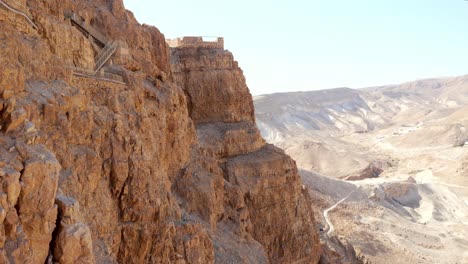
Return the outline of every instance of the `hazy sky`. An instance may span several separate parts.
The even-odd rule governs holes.
[[[156,26],[169,38],[184,36],[224,36],[225,48],[232,51],[245,73],[250,90],[254,95],[284,91],[312,90],[339,87],[361,87],[404,82],[422,78],[468,74],[468,2],[461,0],[238,0],[234,1],[216,0],[124,0],[126,7],[133,11],[139,22]]]

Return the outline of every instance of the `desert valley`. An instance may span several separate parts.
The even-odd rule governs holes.
[[[461,77],[423,80],[403,84],[355,90],[346,88],[306,92],[264,95],[254,97],[258,127],[267,141],[281,147],[297,161],[301,176],[314,201],[314,211],[322,230],[322,240],[335,241],[334,251],[342,252],[346,249],[343,245],[352,245],[361,256],[373,263],[468,263],[468,145],[468,76]],[[327,213],[332,224],[332,233],[323,212],[339,202],[339,204]],[[336,242],[336,236],[342,244]]]

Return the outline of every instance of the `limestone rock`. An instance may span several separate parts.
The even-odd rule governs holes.
[[[189,110],[191,118],[197,123],[216,122],[226,122],[230,123],[244,121],[254,121],[253,111],[254,112],[252,97],[246,85],[245,78],[240,68],[230,52],[217,49],[177,48],[172,50],[171,54],[173,75],[176,83],[183,88],[187,96]]]
[[[26,113],[24,109],[20,108],[15,110],[11,113],[8,115],[7,120],[8,120],[6,126],[6,132],[9,132],[17,128],[25,122],[26,118]]]
[[[139,24],[130,12],[125,10],[121,0],[73,1],[52,1],[38,0],[27,2],[27,11],[39,29],[19,30],[17,21],[5,21],[0,24],[0,77],[0,221],[0,263],[43,263],[47,261],[63,263],[215,263],[317,263],[320,251],[307,194],[303,192],[294,162],[282,152],[264,143],[255,124],[252,99],[241,70],[230,52],[219,49],[201,48],[169,49],[162,34],[156,28]],[[117,52],[104,67],[106,71],[120,73],[125,84],[95,78],[83,78],[73,73],[72,67],[90,68],[103,45],[67,19],[65,14],[76,13],[85,23],[107,39],[121,43],[126,52]]]
[[[53,258],[59,263],[67,264],[80,263],[95,263],[95,258],[94,258],[91,232],[88,226],[81,222],[82,220],[79,204],[75,199],[61,195],[58,195],[56,201],[59,211],[60,225],[58,228],[58,233],[54,240],[55,246],[53,250]]]
[[[361,180],[369,178],[375,178],[379,176],[383,171],[383,169],[373,164],[369,164],[366,168],[361,171],[358,175],[353,175],[347,176],[343,179],[350,181],[354,181]]]
[[[65,227],[59,234],[56,239],[56,245],[54,252],[54,256],[59,263],[67,264],[80,263],[95,263],[94,257],[92,249],[92,242],[91,233],[89,227],[86,225],[78,223]]]
[[[228,123],[223,123],[217,122],[215,123],[207,123],[197,124],[197,135],[200,142],[206,152],[206,155],[220,158],[253,152],[263,146],[266,142],[261,137],[257,128],[254,124],[250,122]]]
[[[18,213],[25,232],[31,242],[32,254],[32,260],[34,263],[45,262],[49,249],[49,244],[52,238],[52,233],[55,228],[55,221],[57,217],[57,208],[54,203],[57,190],[60,165],[52,153],[48,152],[44,146],[39,145],[34,147],[26,147],[26,155],[23,157],[25,161],[25,167],[21,177],[22,185],[21,192],[18,203]]]
[[[0,170],[0,176],[3,176],[4,178],[3,188],[6,192],[9,205],[12,206],[16,205],[20,194],[21,187],[20,182],[20,178],[21,174],[17,171],[13,169],[10,167],[6,167],[2,169],[4,170]]]
[[[267,145],[256,152],[231,158],[226,162],[226,174],[227,180],[241,190],[243,194],[246,211],[252,224],[251,232],[253,238],[259,241],[265,248],[272,263],[287,263],[297,261],[303,261],[309,263],[316,263],[319,259],[320,245],[316,244],[318,235],[314,228],[314,220],[310,205],[310,200],[299,184],[297,168],[294,161],[277,148]]]
[[[224,183],[223,172],[216,160],[206,157],[201,157],[200,153],[196,154],[189,166],[186,167],[178,178],[174,187],[178,194],[184,198],[180,205],[184,209],[191,213],[196,213],[209,224],[212,229],[216,230],[217,223],[223,214],[224,208]]]
[[[52,233],[55,227],[55,222],[57,211],[54,203],[58,182],[58,175],[60,166],[54,156],[42,145],[30,146],[11,138],[0,137],[0,207],[0,229],[2,236],[0,243],[4,249],[2,258],[8,259],[8,263],[41,263],[45,261],[49,251],[49,244],[52,238]]]
[[[255,260],[253,254],[261,256],[264,251],[270,263],[292,263],[296,262],[317,263],[320,255],[320,246],[307,192],[302,189],[295,162],[281,151],[270,145],[266,145],[253,121],[253,106],[237,101],[251,98],[240,70],[229,52],[218,49],[181,47],[172,49],[172,65],[174,80],[182,87],[188,99],[189,113],[196,125],[198,138],[202,153],[206,158],[194,165],[190,165],[179,180],[190,184],[178,184],[176,190],[183,197],[181,207],[197,213],[210,222],[215,234],[232,232],[240,244],[253,244],[258,241],[262,248],[254,253],[244,249],[227,249],[223,246],[215,247],[216,254],[237,257],[239,250],[245,259]],[[224,192],[224,204],[215,201]],[[195,186],[190,191],[180,187],[184,185]],[[214,228],[213,219],[218,219],[218,230]],[[225,183],[213,184],[223,177]],[[200,199],[208,206],[199,207]],[[204,193],[203,199],[194,194]],[[222,174],[217,167],[216,163],[222,170]]]

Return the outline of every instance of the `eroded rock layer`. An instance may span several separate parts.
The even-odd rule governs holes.
[[[125,10],[121,0],[79,1],[58,1],[32,0],[20,1],[38,28],[30,28],[17,16],[0,19],[0,126],[0,263],[237,263],[317,263],[321,253],[308,194],[302,190],[295,162],[278,149],[264,143],[254,122],[252,99],[241,70],[229,52],[219,49],[184,48],[169,50],[161,33],[153,27],[139,25],[130,12]],[[106,48],[67,18],[69,13],[76,14],[88,25],[110,40],[119,41],[126,51],[117,52],[105,66],[104,71],[118,74],[124,78],[124,83],[74,75],[75,68],[91,69],[95,63],[101,49]]]

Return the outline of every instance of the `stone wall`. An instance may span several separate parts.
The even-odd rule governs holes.
[[[170,39],[166,40],[167,44],[172,48],[188,47],[193,48],[201,47],[202,48],[211,48],[224,49],[224,38],[220,37],[217,38],[216,41],[205,41],[203,37],[184,37],[182,38]]]

